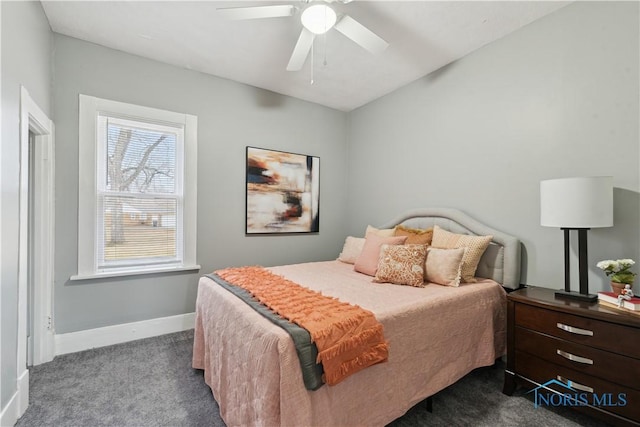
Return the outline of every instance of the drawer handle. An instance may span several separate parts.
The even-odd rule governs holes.
[[[592,365],[594,360],[579,356],[557,349],[557,354],[571,361],[577,362],[579,363]]]
[[[585,392],[592,393],[594,392],[594,389],[588,386],[580,384],[565,378],[559,375],[557,375],[557,379],[562,382],[566,384],[570,387],[574,389],[580,390]]]
[[[571,326],[561,323],[557,323],[557,328],[568,332],[571,333],[580,335],[593,336],[593,331],[579,328]]]

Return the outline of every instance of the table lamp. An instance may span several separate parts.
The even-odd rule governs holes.
[[[541,225],[561,228],[564,232],[564,248],[565,282],[564,290],[556,291],[555,296],[563,298],[569,298],[592,302],[597,300],[597,295],[589,294],[588,283],[587,232],[590,228],[609,227],[613,225],[613,178],[609,176],[579,177],[545,180],[540,182],[540,191]],[[579,293],[571,291],[570,280],[570,230],[576,230],[578,235],[579,281]]]

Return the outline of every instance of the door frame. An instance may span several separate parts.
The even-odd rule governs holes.
[[[19,230],[18,297],[18,343],[17,350],[19,413],[21,417],[28,405],[28,395],[29,373],[27,365],[28,306],[29,262],[29,143],[29,132],[35,135],[35,146],[33,152],[36,170],[33,187],[39,190],[36,194],[33,210],[34,227],[33,245],[34,279],[33,336],[33,364],[37,365],[52,360],[55,355],[55,344],[53,322],[54,238],[54,124],[31,97],[26,89],[21,86],[20,99],[20,137]]]

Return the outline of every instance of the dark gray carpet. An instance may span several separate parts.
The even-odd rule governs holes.
[[[202,372],[191,368],[193,330],[55,357],[53,361],[33,368],[30,373],[30,405],[16,426],[76,426],[80,427],[109,426],[225,426],[218,413],[218,407],[203,379]]]
[[[204,382],[202,372],[191,368],[193,330],[56,357],[54,361],[32,368],[30,375],[30,405],[23,417],[18,421],[17,426],[76,426],[80,427],[107,426],[224,426],[210,390]],[[502,394],[503,365],[479,369],[433,397],[433,413],[428,413],[423,405],[417,405],[402,417],[392,423],[392,427],[435,426],[598,426],[603,424],[567,409],[551,410],[544,408],[535,409],[530,395],[525,395],[526,390],[519,390],[512,398]]]

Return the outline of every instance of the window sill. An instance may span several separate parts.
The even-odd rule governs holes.
[[[95,280],[96,279],[110,278],[131,276],[164,273],[168,273],[186,271],[198,271],[202,267],[199,265],[189,265],[187,266],[181,266],[159,267],[154,268],[125,271],[116,271],[100,272],[89,274],[80,274],[69,277],[71,281]]]

